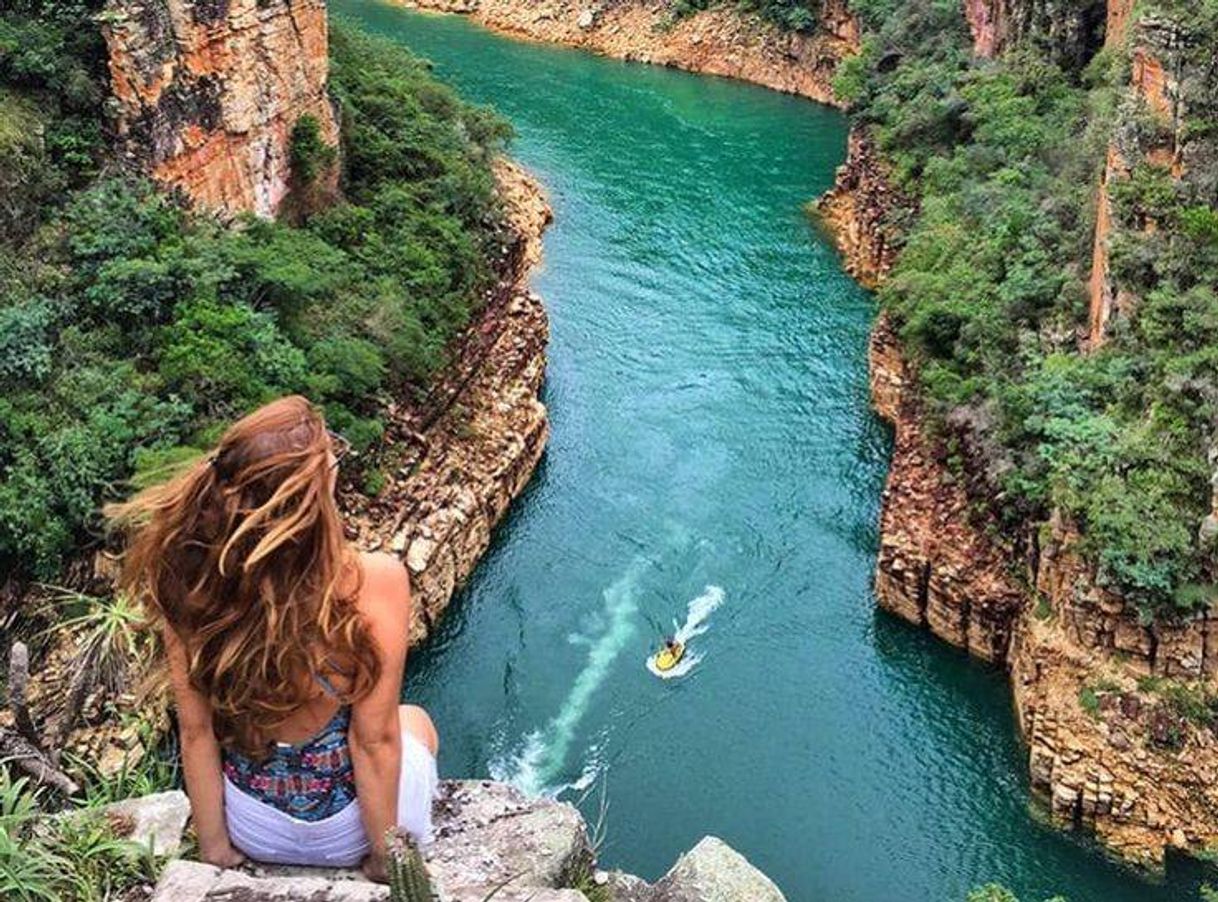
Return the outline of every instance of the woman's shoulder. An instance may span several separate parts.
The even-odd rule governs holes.
[[[408,571],[398,556],[380,552],[360,552],[357,559],[361,576],[358,596],[360,607],[370,614],[382,616],[387,609],[394,610],[408,606],[410,593]]]
[[[378,552],[360,551],[357,558],[364,579],[384,580],[400,584],[408,581],[408,575],[407,570],[401,558],[396,555],[384,552]]]

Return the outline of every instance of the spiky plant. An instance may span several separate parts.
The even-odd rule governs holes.
[[[68,613],[48,633],[73,635],[77,649],[76,666],[89,671],[94,686],[100,685],[110,693],[120,693],[126,689],[131,676],[146,669],[154,650],[151,634],[145,627],[143,613],[138,604],[121,593],[106,597],[96,597],[57,587],[48,587],[53,593],[51,600],[54,605]]]
[[[390,895],[391,902],[431,902],[435,896],[425,862],[412,840],[407,836],[396,833],[390,837],[388,863]]]

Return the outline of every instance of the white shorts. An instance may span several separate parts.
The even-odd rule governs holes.
[[[263,863],[331,867],[355,867],[367,854],[370,847],[362,822],[358,798],[333,816],[317,821],[303,821],[246,794],[224,778],[224,795],[227,827],[232,844],[252,859]],[[432,837],[431,811],[438,784],[437,766],[434,756],[420,740],[403,728],[402,735],[402,753],[397,806],[397,826],[408,833],[420,844],[429,843]]]

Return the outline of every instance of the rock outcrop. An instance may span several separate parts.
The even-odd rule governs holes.
[[[673,3],[662,0],[601,0],[580,3],[570,0],[402,0],[406,5],[421,9],[464,14],[495,30],[530,39],[575,46],[610,56],[743,80],[839,106],[831,84],[838,62],[860,50],[859,23],[842,0],[828,0],[820,6],[818,28],[809,34],[782,31],[757,16],[744,16],[727,6],[717,6],[678,18],[674,14]]]
[[[972,35],[974,53],[981,57],[992,57],[1017,44],[1032,43],[1068,68],[1079,69],[1103,43],[1103,35],[1109,18],[1120,19],[1119,13],[1112,17],[1103,0],[963,0],[963,11]]]
[[[924,625],[937,635],[987,661],[1005,661],[1016,616],[1024,604],[1025,593],[1011,575],[1008,560],[971,521],[969,498],[961,481],[951,477],[941,458],[943,452],[926,438],[917,398],[888,318],[882,315],[873,331],[870,348],[871,376],[876,409],[895,426],[893,457],[883,496],[875,591],[880,606],[915,624]]]
[[[545,449],[549,433],[547,411],[538,396],[545,372],[548,321],[540,298],[528,288],[529,271],[541,260],[541,236],[552,215],[541,188],[519,166],[499,159],[496,174],[513,235],[501,281],[491,300],[468,329],[456,358],[422,405],[395,404],[389,412],[388,441],[396,454],[396,477],[375,499],[356,494],[346,497],[361,547],[388,550],[402,555],[411,573],[416,615],[411,637],[417,641],[425,636],[489,546],[492,531],[528,482]]]
[[[816,208],[820,222],[829,233],[842,254],[846,271],[865,286],[874,288],[883,274],[890,269],[900,248],[900,234],[890,223],[893,213],[913,208],[913,201],[896,189],[870,137],[864,128],[854,127],[849,134],[846,160],[837,172],[834,186],[817,201]]]
[[[277,214],[291,189],[290,136],[302,115],[316,119],[323,142],[336,146],[338,129],[328,92],[328,33],[325,0],[110,0],[102,17],[121,143],[130,161],[166,186],[182,190],[193,202],[227,216],[249,211],[268,218]]]
[[[628,902],[783,902],[784,896],[770,880],[725,843],[713,837],[706,837],[653,886],[630,874],[596,872],[594,853],[583,818],[573,806],[548,799],[528,798],[508,785],[485,781],[445,781],[434,806],[435,840],[423,853],[438,898],[447,902],[482,902],[489,898],[511,902],[587,902],[581,888],[596,888],[598,898]],[[375,902],[389,898],[388,888],[366,881],[358,871],[245,865],[240,870],[225,870],[194,861],[171,861],[152,894],[153,902],[201,902],[239,899],[245,902]],[[165,809],[164,798],[153,797],[123,803],[125,813]],[[178,843],[190,806],[179,792],[175,794]]]

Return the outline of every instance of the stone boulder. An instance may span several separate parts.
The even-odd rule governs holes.
[[[110,804],[97,809],[89,809],[67,813],[58,817],[71,820],[87,817],[99,817],[105,820],[115,836],[149,849],[157,856],[175,856],[180,849],[182,835],[190,813],[190,804],[185,792],[173,790]]]
[[[488,781],[444,782],[435,806],[436,839],[425,854],[434,882],[452,898],[480,900],[497,885],[505,887],[494,898],[507,899],[506,891],[569,886],[592,871],[593,856],[582,817],[573,806],[549,800],[529,798],[513,787]]]
[[[671,870],[652,887],[645,902],[785,902],[785,897],[775,884],[744,857],[718,838],[708,835],[678,860]]]
[[[569,888],[592,871],[593,856],[582,817],[574,807],[547,799],[531,799],[512,787],[488,781],[447,781],[442,783],[434,810],[436,838],[425,854],[434,884],[442,899],[451,902],[480,902],[493,892],[496,902],[581,902],[583,894]],[[223,870],[197,862],[175,861],[165,870],[152,898],[158,902],[199,902],[238,899],[248,902],[367,902],[389,898],[387,888],[367,882],[358,871],[248,865],[244,870]]]
[[[580,902],[588,902],[584,893],[574,887],[595,885],[597,897],[619,902],[786,902],[776,886],[737,852],[715,837],[706,837],[654,885],[623,872],[597,872],[584,821],[575,807],[548,799],[530,798],[511,786],[489,781],[444,781],[434,807],[435,839],[424,854],[440,902]],[[247,865],[239,870],[224,870],[202,863],[180,860],[169,863],[154,891],[152,902],[380,902],[389,898],[389,888],[368,882],[355,870]],[[182,793],[166,793],[123,804],[122,816],[133,818],[147,837],[154,837],[159,852],[178,842],[189,806]]]

